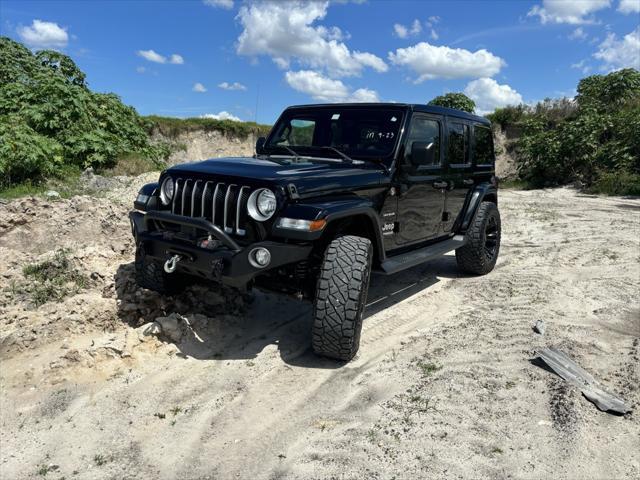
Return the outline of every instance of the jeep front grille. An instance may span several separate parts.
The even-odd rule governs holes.
[[[246,207],[251,187],[218,182],[178,178],[175,181],[175,189],[171,207],[171,212],[178,215],[199,218],[205,218],[228,233],[242,236],[246,235],[247,211]]]

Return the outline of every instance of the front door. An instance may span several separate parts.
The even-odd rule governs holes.
[[[398,182],[398,207],[396,241],[397,246],[407,245],[435,238],[439,234],[445,199],[446,183],[444,179],[442,140],[444,125],[442,117],[424,114],[413,114],[404,150],[405,154],[399,167]],[[413,142],[425,142],[432,145],[435,150],[431,164],[416,165],[411,158],[411,151]]]

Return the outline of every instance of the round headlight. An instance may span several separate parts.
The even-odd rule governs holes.
[[[275,195],[270,189],[260,189],[253,192],[250,196],[247,203],[248,214],[254,219],[258,221],[265,221],[272,217],[275,212],[277,204]]]
[[[174,193],[174,189],[175,189],[173,180],[168,176],[163,182],[160,191],[160,199],[164,205],[168,205],[172,201]]]

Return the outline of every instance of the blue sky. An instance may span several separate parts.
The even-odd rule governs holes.
[[[116,93],[143,114],[178,116],[222,115],[271,124],[286,105],[335,101],[390,101],[422,103],[449,91],[463,91],[476,100],[481,113],[509,103],[532,102],[549,97],[572,96],[579,79],[589,74],[602,73],[625,67],[640,68],[640,0],[424,1],[345,0],[310,2],[219,0],[167,1],[0,1],[0,33],[27,44],[31,49],[54,48],[70,55],[86,73],[91,89]]]

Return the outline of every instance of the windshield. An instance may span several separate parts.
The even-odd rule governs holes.
[[[384,159],[392,154],[398,140],[403,117],[403,110],[394,108],[382,109],[335,107],[337,108],[311,108],[307,110],[299,109],[286,111],[275,126],[264,148],[269,154],[287,154],[286,146],[300,155],[319,157],[341,157],[331,149],[336,149],[352,158],[375,159]]]

